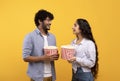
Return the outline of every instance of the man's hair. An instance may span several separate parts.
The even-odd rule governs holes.
[[[34,21],[36,26],[38,26],[40,24],[39,21],[39,19],[42,23],[47,17],[50,18],[50,20],[53,20],[54,18],[53,14],[47,11],[47,10],[42,9],[38,11],[35,15]]]

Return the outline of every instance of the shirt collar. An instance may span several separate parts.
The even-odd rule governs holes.
[[[84,44],[85,40],[87,39],[83,38],[81,42],[78,44]],[[77,38],[72,42],[75,44],[76,44]]]

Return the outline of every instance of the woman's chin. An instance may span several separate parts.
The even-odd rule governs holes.
[[[73,34],[76,34],[76,32],[73,32]]]

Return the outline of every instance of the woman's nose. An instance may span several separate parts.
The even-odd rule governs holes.
[[[71,28],[74,29],[74,26]]]

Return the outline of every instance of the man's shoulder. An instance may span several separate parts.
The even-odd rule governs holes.
[[[50,32],[49,31],[49,35],[55,37],[55,35]]]
[[[35,35],[35,31],[32,31],[28,33],[24,36],[27,37],[33,37]]]

